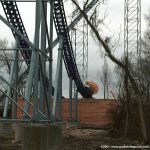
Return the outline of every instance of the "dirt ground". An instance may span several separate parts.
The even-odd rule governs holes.
[[[125,146],[140,146],[138,147],[142,146],[143,144],[136,141],[119,138],[113,138],[109,136],[108,131],[109,130],[95,129],[88,129],[72,128],[68,128],[63,131],[63,138],[61,147],[58,149],[65,150],[94,150],[109,149],[113,150],[114,149],[118,149],[120,148],[116,146],[124,146],[125,150],[126,149],[130,149],[130,147],[125,147]],[[143,149],[150,149],[150,148],[146,147]],[[117,147],[112,147],[115,146]]]
[[[59,150],[94,150],[109,149],[113,150],[114,149],[119,149],[119,147],[111,147],[114,146],[142,146],[143,144],[136,141],[119,138],[113,138],[109,136],[109,130],[95,129],[86,129],[78,128],[74,126],[75,127],[65,127],[63,130],[62,139],[62,143],[58,149]],[[0,150],[21,150],[21,146],[20,143],[12,143],[12,137],[8,136],[0,135]],[[139,148],[142,149],[150,149],[150,147],[145,147],[147,148]],[[126,147],[123,149],[132,149]],[[139,149],[137,147],[133,149]]]

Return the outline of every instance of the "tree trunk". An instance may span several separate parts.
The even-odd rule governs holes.
[[[130,108],[129,106],[130,102],[129,90],[128,81],[128,74],[127,69],[125,71],[124,88],[125,86],[126,96],[126,103],[125,107],[127,108],[125,108],[126,112],[125,110],[126,114],[126,118],[125,131],[125,137],[129,136],[128,135],[129,126],[129,122]],[[126,58],[126,69],[127,67],[128,69],[128,59],[126,56],[125,60]]]
[[[138,104],[139,110],[139,114],[140,118],[141,128],[143,136],[144,142],[147,142],[147,138],[146,127],[144,117],[143,106],[142,102],[140,98],[142,97],[138,94],[137,97]]]

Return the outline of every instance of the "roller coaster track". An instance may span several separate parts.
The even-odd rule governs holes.
[[[90,89],[83,84],[80,77],[75,60],[74,56],[71,42],[68,29],[67,27],[67,23],[64,8],[63,1],[61,0],[54,0],[54,14],[53,12],[54,17],[54,21],[58,37],[61,35],[63,36],[63,57],[67,72],[69,77],[70,77],[74,80],[78,90],[83,97],[91,97],[92,94]],[[21,16],[18,9],[17,4],[15,1],[1,1],[2,5],[8,21],[11,24],[28,39],[28,37],[24,26],[22,21]],[[23,51],[22,49],[21,52],[28,66],[30,65],[30,61],[26,61],[31,59],[31,50]],[[19,47],[22,48],[29,48],[29,46],[24,40],[19,37]],[[12,30],[12,32],[15,38],[17,38],[17,34]]]
[[[15,27],[16,27],[17,30],[21,33],[28,39],[28,35],[27,34],[23,23],[18,9],[17,5],[15,1],[1,1],[5,14],[9,23]],[[31,50],[21,50],[22,55],[25,60],[25,61],[28,66],[30,65],[31,55],[32,54]],[[28,49],[29,47],[29,45],[21,38],[12,30],[12,32],[15,38],[19,38],[19,48],[22,49]]]
[[[80,77],[75,60],[74,56],[71,42],[68,29],[67,27],[67,23],[64,8],[63,1],[61,0],[54,0],[54,20],[56,31],[58,36],[61,35],[63,36],[63,57],[67,72],[69,77],[70,77],[74,80],[78,90],[83,97],[89,97],[91,96],[91,92],[89,88],[83,85],[83,84]]]

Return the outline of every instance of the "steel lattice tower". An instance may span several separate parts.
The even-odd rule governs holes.
[[[71,35],[73,46],[75,58],[78,69],[82,82],[85,83],[87,81],[88,75],[88,25],[84,19],[82,19],[77,25],[77,27],[72,30]],[[73,84],[73,90],[74,88],[72,95],[74,98],[76,91],[76,87],[74,83]]]
[[[126,54],[126,56],[130,59],[132,63],[137,63],[138,58],[140,57],[141,45],[141,0],[125,0],[124,17],[124,50]]]
[[[74,30],[72,30],[72,42],[74,43],[73,45],[75,57],[78,68],[79,73],[83,82],[85,83],[87,79],[88,71],[88,26],[84,19],[83,19],[80,24],[80,26],[83,26],[80,29],[74,28]]]

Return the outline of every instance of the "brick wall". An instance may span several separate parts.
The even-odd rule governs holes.
[[[79,125],[84,126],[103,127],[110,125],[112,122],[110,115],[111,109],[114,109],[116,106],[116,101],[114,100],[109,100],[91,99],[79,99],[78,102],[78,121]],[[66,100],[62,100],[62,117],[63,121],[68,121],[70,120],[69,115],[69,106],[68,99],[64,99]],[[75,104],[73,99],[72,109],[73,111],[72,115],[72,119],[75,120]],[[20,111],[18,107],[17,112],[17,116],[18,118],[22,118],[23,114],[21,110]],[[19,105],[22,106],[24,105],[24,101],[21,97],[18,102]],[[32,108],[30,108],[30,113],[32,116]]]
[[[114,100],[105,100],[95,99],[97,100],[90,99],[84,100],[86,99],[80,99],[78,102],[78,121],[80,125],[85,126],[93,126],[97,127],[102,126],[100,127],[105,126],[103,127],[110,125],[112,122],[110,115],[111,109],[115,109],[116,105],[116,101]],[[62,107],[62,115],[64,120],[68,121],[69,119],[69,111],[68,113],[69,107],[68,100],[63,100]],[[75,113],[73,113],[73,119],[75,119]],[[73,109],[72,107],[73,111],[75,106],[73,102]]]

